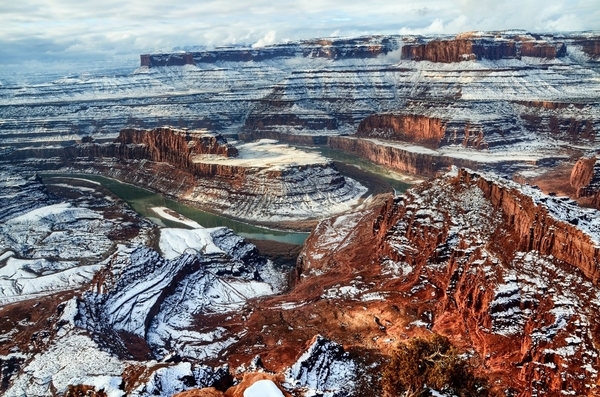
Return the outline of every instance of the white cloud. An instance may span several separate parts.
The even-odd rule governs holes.
[[[276,40],[276,32],[272,30],[268,32],[261,38],[255,43],[251,47],[256,48],[267,46],[266,45],[274,44]]]

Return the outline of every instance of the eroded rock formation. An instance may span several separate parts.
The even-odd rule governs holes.
[[[437,118],[432,118],[421,115],[402,115],[386,114],[369,116],[360,123],[358,127],[356,136],[361,137],[380,137],[386,139],[405,141],[412,142],[426,146],[438,147],[445,134],[446,127],[444,122]]]
[[[183,53],[145,54],[140,56],[141,66],[151,67],[193,65],[205,63],[226,62],[248,62],[253,61],[257,62],[274,59],[300,57],[333,59],[331,60],[357,58],[361,59],[377,57],[399,48],[399,42],[398,37],[388,36],[373,36],[344,39],[323,39],[307,40],[282,44],[276,44],[258,48],[236,47],[223,47],[212,50]]]
[[[558,396],[567,390],[576,395],[587,395],[598,384],[596,355],[597,343],[596,330],[600,321],[593,298],[597,295],[600,257],[597,246],[600,237],[596,211],[581,209],[567,199],[545,196],[535,189],[521,186],[490,175],[481,175],[463,170],[452,176],[425,183],[388,202],[374,218],[364,218],[345,231],[334,229],[339,222],[324,222],[309,239],[300,263],[304,275],[297,288],[311,283],[311,277],[329,272],[337,273],[338,279],[348,272],[361,275],[348,283],[334,284],[325,295],[343,300],[346,316],[342,317],[351,333],[352,324],[361,329],[368,329],[358,321],[359,313],[353,313],[348,300],[360,301],[374,317],[382,339],[418,332],[420,327],[447,335],[464,347],[474,349],[487,373],[503,385],[503,391],[520,396],[545,395]],[[376,293],[386,301],[376,309],[364,303]],[[358,243],[369,239],[365,234],[370,227],[373,235],[369,244]]]
[[[415,43],[407,44],[402,47],[402,59],[411,59],[417,61],[443,62],[447,63],[485,59],[494,60],[519,58],[523,56],[551,59],[565,56],[567,52],[567,47],[564,42],[540,40],[530,35],[512,35],[499,33],[496,37],[492,35],[462,34],[453,39],[442,40],[437,39],[424,43]]]
[[[571,186],[576,189],[575,198],[592,197],[591,205],[599,209],[600,205],[600,165],[597,161],[597,157],[590,157],[588,158],[582,158],[577,161],[572,170],[570,180]]]
[[[315,153],[304,152],[271,140],[264,140],[232,146],[218,134],[165,127],[150,130],[124,129],[114,143],[103,144],[85,143],[65,147],[35,148],[17,150],[10,154],[12,160],[43,159],[35,165],[43,169],[67,166],[86,171],[92,170],[123,181],[150,188],[204,209],[259,223],[271,224],[290,222],[286,227],[308,228],[320,217],[342,212],[358,204],[367,189],[352,179],[342,176],[331,161]]]
[[[376,114],[368,117],[359,124],[356,137],[379,138],[413,143],[427,147],[436,148],[445,145],[460,145],[464,147],[471,147],[477,149],[489,149],[488,134],[492,137],[491,144],[494,145],[512,143],[510,137],[511,133],[510,129],[503,130],[493,121],[484,122],[476,121],[443,119],[420,114]],[[494,141],[494,135],[502,135],[505,139]]]
[[[400,172],[430,177],[435,176],[441,171],[446,171],[450,166],[454,165],[464,167],[476,168],[480,165],[476,162],[468,159],[448,157],[433,151],[419,150],[394,145],[387,142],[367,139],[359,139],[351,137],[330,137],[328,140],[328,146],[332,148],[356,155]]]

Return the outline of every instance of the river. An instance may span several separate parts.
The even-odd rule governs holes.
[[[245,238],[259,240],[267,240],[296,245],[302,245],[310,233],[290,232],[276,230],[255,226],[203,211],[188,205],[167,198],[159,194],[133,185],[97,175],[79,174],[47,173],[44,177],[78,178],[98,182],[114,194],[128,203],[136,212],[158,224],[170,227],[185,227],[180,223],[159,217],[151,208],[160,207],[166,207],[194,221],[206,228],[224,226],[230,228],[237,234]],[[376,192],[386,191],[403,192],[411,185],[402,180],[402,175],[397,174],[382,167],[339,151],[325,148],[301,148],[305,150],[316,150],[326,157],[330,158],[349,167],[346,171],[356,168],[360,170],[360,173],[353,172],[349,175]],[[373,185],[377,185],[377,189],[373,189]]]
[[[245,238],[259,240],[268,240],[301,246],[310,233],[288,232],[264,228],[237,221],[200,210],[164,197],[157,193],[113,179],[95,175],[83,174],[46,173],[42,177],[78,178],[98,182],[114,194],[125,201],[140,215],[147,218],[160,225],[171,227],[186,227],[180,223],[161,218],[151,209],[155,207],[166,207],[194,221],[207,228],[223,226],[230,228],[237,234]]]

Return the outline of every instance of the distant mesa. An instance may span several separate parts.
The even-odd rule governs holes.
[[[592,59],[598,59],[600,55],[600,37],[592,35],[570,35],[536,34],[518,31],[482,32],[468,32],[449,37],[404,36],[399,35],[379,36],[369,36],[345,39],[337,38],[308,40],[270,45],[258,48],[244,47],[218,47],[213,50],[154,54],[141,54],[141,67],[178,66],[220,62],[258,62],[273,59],[301,57],[310,58],[322,58],[334,60],[349,59],[369,59],[401,49],[401,59],[407,60],[449,63],[473,60],[482,60],[521,59],[521,57],[530,57],[550,60],[567,56],[568,46],[576,47]]]
[[[418,61],[442,62],[446,63],[487,59],[491,60],[510,59],[519,59],[523,56],[539,58],[552,59],[565,56],[567,52],[565,41],[556,41],[552,36],[547,39],[537,35],[526,34],[522,35],[514,35],[499,33],[478,34],[472,33],[463,33],[451,39],[436,39],[429,41],[418,39],[413,43],[402,46],[402,59],[410,59]]]
[[[308,40],[303,41],[271,45],[259,48],[239,47],[219,47],[213,50],[194,52],[155,54],[141,54],[141,67],[148,67],[193,65],[203,63],[213,63],[218,61],[231,62],[238,62],[263,61],[271,59],[300,57],[333,59],[366,58],[371,58],[399,49],[399,41],[397,37],[387,36],[371,36],[357,38],[341,39],[337,38]]]

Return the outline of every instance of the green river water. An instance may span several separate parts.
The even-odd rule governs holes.
[[[151,209],[155,207],[166,207],[191,219],[207,228],[223,226],[230,228],[237,234],[245,238],[260,240],[268,240],[297,245],[303,244],[309,233],[289,232],[276,230],[255,226],[203,211],[167,198],[157,193],[129,184],[101,176],[85,174],[62,174],[48,173],[47,177],[78,178],[97,182],[125,201],[139,214],[152,220],[157,223],[170,227],[186,227],[182,224],[161,218]],[[382,167],[336,150],[324,148],[304,148],[311,150],[319,151],[324,156],[349,165],[356,166],[374,176],[383,180],[398,193],[404,191],[410,185],[397,179],[394,174]]]
[[[43,175],[49,177],[74,178],[83,179],[97,182],[128,203],[137,213],[158,223],[170,227],[187,227],[182,224],[161,218],[151,209],[155,207],[165,207],[177,212],[207,228],[223,226],[230,228],[237,234],[245,238],[261,240],[268,240],[297,245],[303,244],[309,233],[289,232],[269,229],[255,226],[203,211],[167,198],[159,194],[136,186],[100,176],[85,174],[58,174],[53,173]]]

